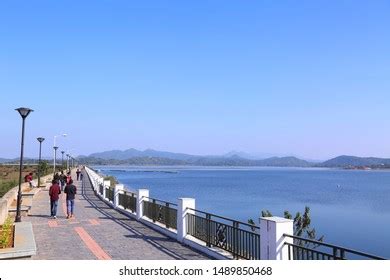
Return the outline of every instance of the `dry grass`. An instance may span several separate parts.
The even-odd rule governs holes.
[[[19,176],[19,166],[0,165],[0,197],[1,197],[11,189],[17,185],[18,184]],[[31,172],[36,176],[36,170],[37,166],[30,166],[26,165],[28,166],[24,166],[22,173],[22,182],[24,182],[24,176]]]

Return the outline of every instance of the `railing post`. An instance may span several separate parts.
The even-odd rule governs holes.
[[[191,198],[180,198],[178,199],[177,220],[177,241],[182,243],[184,239],[187,234],[187,214],[194,214],[194,212],[195,211],[187,209],[190,208],[195,209],[195,199]]]
[[[91,178],[91,181],[92,187],[96,195],[97,185],[95,181],[94,178],[89,177]]]
[[[137,203],[136,208],[137,220],[140,220],[143,216],[143,201],[148,201],[149,194],[149,190],[147,189],[138,189],[137,192]]]
[[[283,218],[279,217],[260,217],[260,236],[261,240],[260,245],[260,254],[262,260],[288,260],[288,247],[283,244],[287,242],[292,244],[292,239],[288,237],[284,237],[284,233],[285,234],[293,235],[293,220]]]
[[[344,249],[340,249],[340,256],[341,260],[345,260],[346,259],[345,254],[345,250]]]
[[[109,188],[111,184],[110,180],[104,180],[103,183],[103,194],[102,192],[103,199],[106,199],[106,187],[107,187]]]
[[[114,204],[114,208],[117,208],[119,205],[119,193],[123,191],[124,189],[124,185],[122,184],[116,184],[114,188],[114,197],[113,202]]]
[[[337,248],[333,248],[333,259],[336,260],[338,259],[337,254]]]
[[[241,247],[239,243],[240,242],[238,235],[238,230],[239,226],[238,222],[233,222],[233,247],[232,249],[233,253],[233,257],[234,259],[238,259],[239,254],[239,248]]]
[[[129,197],[126,196],[126,201],[127,201],[126,205],[129,206],[130,206],[130,202],[128,201],[130,201]],[[131,212],[134,213],[135,211],[134,212],[134,207],[131,207]],[[131,194],[132,199],[134,199],[134,193]]]
[[[170,213],[169,208],[170,205],[167,201],[165,204],[166,208],[165,209],[165,220],[166,228],[169,228],[170,217]]]
[[[152,199],[153,206],[152,207],[153,210],[152,211],[153,215],[152,213],[152,218],[153,222],[156,222],[157,210],[156,199]]]
[[[206,214],[206,238],[207,242],[206,240],[206,245],[207,247],[211,247],[211,216],[210,214]]]
[[[92,180],[95,192],[96,191],[98,191],[98,186],[99,184],[97,178],[94,176],[92,176]]]
[[[101,184],[105,185],[104,184],[104,179],[102,178],[98,178],[96,179],[97,185],[96,183],[97,189],[97,191],[99,191],[98,186]]]
[[[124,189],[123,191],[123,204],[122,206],[125,210],[128,209],[128,198],[127,193]],[[119,194],[118,195],[118,203],[120,203]]]

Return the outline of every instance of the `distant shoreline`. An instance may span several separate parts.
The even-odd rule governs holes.
[[[145,172],[152,172],[148,170],[156,169],[157,171],[153,170],[154,173],[158,171],[164,173],[166,169],[181,169],[212,170],[270,170],[274,169],[296,170],[329,170],[352,171],[367,171],[365,172],[374,171],[382,171],[389,172],[390,168],[377,169],[375,168],[367,169],[363,169],[357,168],[355,169],[339,167],[294,167],[272,166],[200,166],[192,165],[194,166],[186,165],[174,165],[170,166],[154,165],[96,165],[92,164],[91,167],[96,168],[108,169],[112,167],[115,169],[119,168],[137,169],[136,172],[142,169],[146,169]],[[174,172],[168,172],[171,173],[176,173]],[[159,171],[158,169],[163,169]],[[123,171],[127,171],[127,170],[121,170]],[[122,171],[120,170],[116,170],[117,171]]]
[[[132,149],[125,151],[110,151],[88,156],[80,156],[74,160],[79,164],[84,165],[115,166],[170,167],[186,167],[191,168],[195,167],[218,168],[310,168],[328,168],[348,170],[390,170],[390,159],[369,157],[360,157],[343,155],[321,162],[312,162],[292,156],[284,157],[274,157],[262,159],[252,159],[241,157],[237,155],[223,156],[197,156],[185,154],[180,154],[150,150],[140,151]],[[19,159],[4,159],[0,158],[0,163],[7,164],[19,164]],[[25,158],[24,163],[29,164],[37,163],[37,159],[33,158]],[[44,159],[47,163],[51,164],[51,160]]]
[[[236,165],[173,165],[152,165],[122,164],[103,164],[85,163],[81,163],[81,165],[95,166],[102,167],[121,167],[144,168],[160,168],[164,169],[168,168],[189,169],[193,168],[200,169],[238,169],[236,170],[243,169],[249,170],[252,169],[289,169],[322,170],[327,170],[331,169],[334,170],[357,171],[390,171],[390,167],[385,167],[381,168],[377,167],[355,166],[317,166],[258,166]],[[0,163],[0,166],[19,166],[19,163]],[[25,165],[36,166],[38,164],[31,163],[25,163]]]

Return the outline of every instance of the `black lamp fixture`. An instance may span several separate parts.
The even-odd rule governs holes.
[[[69,156],[71,155],[67,154],[66,153],[67,161],[67,169],[69,169],[70,171],[69,164]]]
[[[38,171],[38,182],[37,186],[39,187],[40,185],[41,168],[40,170],[41,163],[41,150],[42,142],[46,139],[42,137],[38,137],[37,139],[39,143],[39,154]]]
[[[61,165],[62,165],[61,169],[63,169],[64,163],[64,155],[65,151],[61,151],[62,156],[62,160]]]
[[[57,151],[59,147],[57,146],[55,146],[53,147],[54,151],[54,162],[53,166],[54,172],[53,174],[57,173],[56,172],[56,161]]]
[[[22,179],[23,159],[24,139],[25,124],[25,120],[29,114],[34,111],[32,109],[28,108],[21,107],[21,108],[14,109],[19,112],[19,113],[22,118],[22,125],[21,146],[20,162],[19,171],[19,183],[17,201],[17,209],[16,213],[15,222],[21,222],[21,189]]]

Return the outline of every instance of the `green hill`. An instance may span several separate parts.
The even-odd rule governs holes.
[[[389,166],[390,164],[390,159],[381,158],[369,157],[362,157],[350,156],[342,155],[344,156],[339,156],[337,157],[316,165],[316,166],[321,167],[370,167]]]

